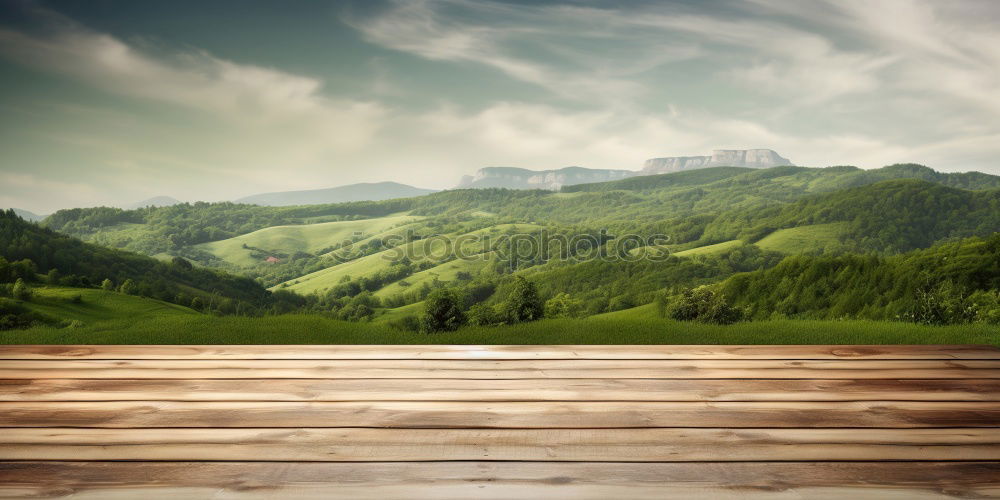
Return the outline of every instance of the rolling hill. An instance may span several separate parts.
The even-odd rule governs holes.
[[[273,226],[246,234],[223,240],[196,245],[196,249],[202,250],[233,264],[251,266],[265,261],[269,258],[284,259],[297,252],[315,254],[341,245],[345,242],[361,241],[378,236],[393,228],[417,221],[420,217],[405,215],[395,215],[370,219],[297,225]]]
[[[90,244],[23,220],[12,211],[0,212],[0,256],[11,262],[29,258],[36,272],[65,285],[78,286],[97,286],[107,279],[117,288],[129,280],[133,283],[133,293],[166,301],[188,305],[197,296],[203,304],[221,306],[225,300],[225,308],[260,308],[270,304],[270,294],[252,279],[194,266],[182,258],[166,262],[146,256]]]
[[[348,311],[381,311],[421,301],[431,289],[449,288],[492,305],[503,299],[514,274],[534,281],[542,298],[564,293],[581,302],[587,314],[600,314],[650,303],[660,293],[676,293],[686,287],[716,284],[738,273],[767,270],[789,257],[804,254],[840,255],[853,252],[892,255],[959,238],[989,235],[1000,230],[1000,177],[977,173],[944,174],[916,165],[896,165],[868,171],[849,167],[810,168],[787,166],[764,169],[718,167],[568,187],[562,190],[458,189],[405,199],[291,207],[270,207],[230,204],[190,204],[133,211],[86,209],[57,213],[45,222],[94,241],[112,241],[159,256],[182,255],[198,264],[246,274],[271,289],[303,294],[304,307],[316,311]],[[454,260],[427,236],[511,231],[529,233],[544,230],[550,235],[606,235],[598,245],[605,256],[617,253],[613,245],[625,235],[668,234],[673,256],[663,259],[616,260],[609,258],[562,259],[556,249],[538,247],[515,259],[499,252],[486,261]],[[387,249],[386,236],[417,227],[412,241]],[[334,249],[343,240],[357,240],[350,248]],[[643,252],[626,249],[632,256]]]

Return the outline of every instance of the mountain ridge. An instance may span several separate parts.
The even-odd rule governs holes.
[[[595,169],[576,166],[571,166],[558,169],[534,170],[516,167],[485,167],[478,170],[471,176],[463,176],[456,188],[490,188],[559,190],[568,186],[616,181],[627,178],[688,171],[720,166],[762,169],[780,166],[791,166],[792,162],[769,149],[725,150],[717,149],[707,156],[680,156],[653,158],[646,160],[641,170],[611,169]]]
[[[625,178],[635,174],[633,170],[593,169],[576,166],[563,167],[565,168],[546,170],[533,170],[516,167],[486,167],[479,169],[474,176],[464,175],[457,188],[496,188],[521,189],[542,189],[557,190],[561,187],[594,182],[601,182]]]
[[[362,201],[380,201],[389,199],[419,196],[436,192],[436,190],[425,189],[390,181],[369,183],[360,183],[310,190],[299,190],[261,193],[237,199],[234,203],[251,204],[266,206],[290,206]]]

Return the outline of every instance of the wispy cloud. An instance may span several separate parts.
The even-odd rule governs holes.
[[[667,63],[691,59],[699,54],[695,46],[688,43],[668,43],[632,36],[624,37],[618,26],[608,25],[606,15],[612,11],[557,5],[524,6],[466,0],[436,0],[395,1],[388,10],[370,18],[345,20],[363,34],[366,40],[384,47],[413,54],[430,60],[451,61],[488,67],[517,80],[537,85],[560,97],[578,101],[598,100],[603,103],[633,99],[645,89],[632,79],[636,74]]]
[[[243,64],[215,57],[204,51],[165,52],[160,54],[147,53],[113,36],[89,30],[64,18],[58,18],[60,22],[51,24],[43,34],[32,34],[0,28],[0,55],[27,65],[71,77],[107,91],[126,96],[149,99],[211,113],[234,122],[248,125],[307,121],[316,128],[328,129],[335,124],[351,123],[351,126],[330,130],[330,140],[338,144],[364,143],[372,133],[374,123],[385,111],[379,104],[348,99],[331,99],[321,94],[322,83],[319,79],[250,64]],[[58,16],[48,11],[48,17]]]

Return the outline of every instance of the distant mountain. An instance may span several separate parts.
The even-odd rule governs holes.
[[[148,199],[123,206],[124,209],[129,210],[148,207],[149,206],[160,207],[176,205],[182,203],[181,201],[169,196],[157,196]]]
[[[40,221],[45,218],[45,216],[36,214],[32,212],[23,209],[13,208],[12,209],[15,213],[22,218],[28,221],[36,222]]]
[[[538,171],[512,167],[488,167],[478,170],[474,176],[464,176],[457,188],[498,188],[521,189],[540,189],[557,190],[564,186],[588,183],[601,182],[622,179],[636,174],[636,172],[627,170],[594,169],[573,166],[555,170],[546,170]]]
[[[311,205],[360,201],[378,201],[399,198],[415,197],[435,192],[435,190],[424,189],[394,182],[379,182],[377,183],[361,183],[323,189],[264,193],[237,199],[235,203],[253,204],[267,206]]]
[[[653,158],[646,161],[639,175],[650,175],[667,173],[718,166],[728,166],[758,168],[765,168],[792,165],[791,161],[782,157],[772,150],[768,149],[752,149],[748,150],[713,150],[710,156],[686,156]]]

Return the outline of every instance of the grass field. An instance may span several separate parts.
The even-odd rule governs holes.
[[[778,230],[754,243],[762,249],[781,252],[790,254],[805,253],[818,250],[839,244],[838,236],[844,232],[847,223],[838,223],[818,224]]]
[[[361,220],[330,222],[300,225],[274,226],[224,240],[201,244],[196,247],[231,263],[239,265],[249,265],[260,264],[259,259],[252,258],[252,251],[243,246],[258,248],[269,252],[289,254],[297,252],[315,253],[326,248],[354,239],[357,234],[366,239],[395,227],[418,220],[421,217],[406,215],[393,215],[384,217]]]
[[[902,323],[855,321],[801,321],[789,320],[743,323],[727,326],[721,326],[656,319],[624,320],[594,317],[585,319],[555,319],[504,327],[467,327],[455,332],[431,334],[422,334],[397,330],[382,322],[353,323],[334,320],[314,315],[292,315],[251,318],[243,317],[216,317],[199,314],[171,314],[142,318],[134,317],[103,321],[72,329],[39,328],[0,332],[0,343],[105,344],[488,344],[983,344],[1000,345],[1000,332],[997,327],[959,325],[946,327],[933,327]]]
[[[31,310],[53,318],[81,322],[85,327],[108,321],[118,320],[122,318],[134,318],[142,320],[151,318],[181,316],[193,317],[202,315],[191,309],[157,300],[94,289],[46,286],[33,288],[34,296],[30,301],[20,303]],[[79,295],[79,303],[73,299]]]
[[[0,343],[139,344],[295,344],[303,343],[358,344],[662,344],[985,344],[1000,345],[1000,327],[977,324],[934,327],[898,322],[788,320],[741,323],[725,326],[673,321],[657,317],[652,305],[581,319],[553,319],[502,327],[468,327],[450,333],[424,334],[403,331],[390,327],[386,322],[403,316],[420,314],[423,307],[420,303],[391,310],[374,322],[356,323],[335,320],[317,315],[291,315],[256,317],[216,317],[158,301],[97,290],[46,287],[36,289],[37,297],[27,304],[30,308],[57,318],[79,320],[81,326],[68,328],[42,327],[0,332]],[[72,297],[81,294],[82,303],[72,303]]]
[[[457,259],[414,274],[404,279],[388,285],[377,291],[374,295],[381,298],[388,297],[409,291],[415,290],[425,283],[431,284],[435,279],[446,283],[456,280],[458,272],[466,272],[475,277],[485,266],[493,261],[483,256],[483,258],[465,259]]]
[[[706,255],[720,253],[735,247],[737,247],[743,243],[741,240],[732,240],[724,242],[693,248],[677,252],[672,255],[682,257],[688,257],[698,255]]]
[[[679,245],[654,245],[635,248],[629,251],[629,254],[635,256],[648,255],[659,255],[664,251],[670,252],[671,255],[679,257],[689,257],[697,255],[707,255],[716,253],[720,253],[732,248],[737,247],[743,243],[741,240],[731,240],[715,244],[675,251],[673,249]]]
[[[499,235],[509,230],[530,231],[542,227],[530,224],[502,224],[459,235],[452,235],[445,237],[414,241],[403,245],[317,271],[276,286],[270,289],[286,288],[301,294],[306,294],[323,291],[336,285],[348,276],[352,279],[371,275],[392,265],[395,257],[407,256],[414,262],[425,260],[441,261],[449,258],[452,253],[449,249],[454,242],[465,245],[474,253],[483,242],[476,237],[495,234]]]
[[[373,320],[374,323],[387,322],[397,320],[407,316],[420,316],[423,312],[424,305],[422,301],[407,305],[395,308],[385,309],[377,316]]]

